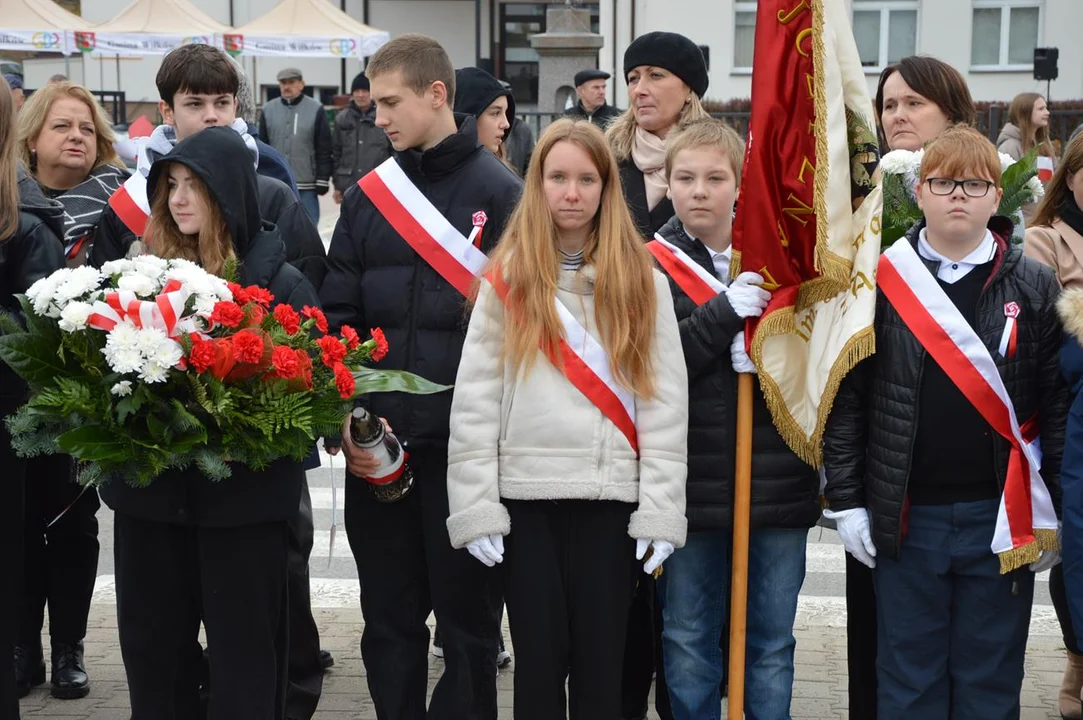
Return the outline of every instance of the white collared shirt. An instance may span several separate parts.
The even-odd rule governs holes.
[[[691,235],[685,228],[685,233],[692,239],[701,244],[708,251],[715,269],[715,274],[722,283],[728,286],[730,282],[729,272],[732,253],[732,245],[728,246],[724,251],[718,252],[707,246],[701,240]]]
[[[996,250],[996,244],[991,232],[987,229],[983,239],[979,246],[964,258],[957,261],[949,259],[938,252],[928,243],[926,236],[926,229],[922,228],[919,234],[918,243],[919,254],[927,260],[940,262],[937,274],[939,279],[949,284],[953,284],[967,275],[976,267],[989,262],[994,258]]]

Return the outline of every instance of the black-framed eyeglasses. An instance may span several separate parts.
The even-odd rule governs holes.
[[[951,178],[926,178],[932,194],[939,196],[947,196],[952,194],[956,188],[961,186],[964,192],[969,198],[984,198],[995,184],[991,181],[980,179],[964,179],[960,180]]]

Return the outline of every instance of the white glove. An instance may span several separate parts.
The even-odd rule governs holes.
[[[653,574],[676,549],[672,543],[662,540],[637,539],[636,560],[643,560],[647,552],[648,547],[654,548],[650,557],[644,565],[644,572],[647,574]]]
[[[761,287],[765,279],[760,274],[753,272],[743,272],[730,284],[726,291],[726,295],[733,310],[740,318],[759,317],[766,308],[770,300],[771,296],[769,292]]]
[[[1043,550],[1040,554],[1039,559],[1035,562],[1029,565],[1029,569],[1035,573],[1037,573],[1049,570],[1061,562],[1062,558],[1060,550]],[[1062,524],[1058,523],[1057,538],[1059,546],[1061,542]]]
[[[871,568],[875,568],[877,551],[871,537],[869,514],[868,510],[864,508],[853,508],[853,509],[837,511],[824,510],[824,516],[835,521],[838,532],[845,548],[855,559]]]
[[[497,564],[503,562],[504,547],[502,535],[497,534],[482,537],[467,543],[466,548],[471,555],[488,567],[493,567]]]
[[[734,372],[739,373],[743,373],[756,374],[757,369],[745,350],[745,334],[743,330],[735,335],[731,345],[731,359]]]

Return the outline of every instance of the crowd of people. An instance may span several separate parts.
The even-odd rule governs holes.
[[[455,389],[434,395],[376,394],[362,400],[407,447],[414,486],[396,503],[372,491],[380,462],[344,434],[323,440],[326,452],[346,458],[345,525],[360,582],[366,681],[378,718],[497,719],[497,668],[507,662],[501,628],[506,607],[515,657],[514,717],[643,719],[654,688],[655,710],[665,720],[720,719],[726,680],[738,375],[755,373],[742,329],[765,311],[771,296],[757,272],[731,273],[734,210],[742,179],[743,140],[702,106],[709,75],[700,48],[681,34],[654,31],[636,39],[623,55],[628,111],[606,104],[607,73],[586,69],[573,78],[579,103],[537,137],[521,122],[509,87],[478,67],[455,70],[440,43],[419,34],[396,37],[373,56],[332,123],[295,68],[278,73],[281,94],[257,116],[249,79],[230,55],[207,45],[186,45],[166,55],[156,77],[163,123],[139,145],[134,173],[122,167],[103,111],[85,87],[60,79],[29,95],[0,81],[0,305],[15,313],[15,295],[55,270],[145,254],[192,260],[214,274],[236,260],[242,283],[267,287],[278,304],[323,308],[330,329],[382,327],[389,345],[380,367],[412,372]],[[755,720],[789,719],[795,667],[795,623],[810,527],[833,524],[845,545],[849,712],[854,720],[1017,718],[1036,573],[1047,570],[1068,659],[1058,708],[1065,719],[1083,716],[1083,435],[1083,136],[1053,148],[1045,99],[1028,93],[1014,100],[998,148],[1016,160],[1037,147],[1046,197],[1027,211],[1025,243],[1013,245],[1011,221],[997,215],[1002,167],[997,147],[975,129],[975,105],[959,72],[933,57],[906,57],[880,74],[874,105],[882,151],[925,149],[915,193],[925,218],[884,254],[875,318],[877,352],[845,377],[823,435],[824,468],[809,467],[783,442],[761,393],[754,393],[745,716]],[[41,630],[48,607],[52,695],[83,698],[91,687],[83,649],[98,557],[98,497],[113,510],[118,629],[133,720],[313,718],[328,664],[310,608],[308,569],[314,522],[304,470],[319,466],[318,452],[257,470],[237,465],[228,481],[213,483],[196,469],[165,473],[144,489],[113,478],[96,488],[80,488],[69,457],[17,458],[0,423],[0,455],[14,481],[0,510],[1,570],[0,652],[11,652],[12,670],[0,674],[0,719],[19,718],[18,699],[48,680]],[[1023,481],[1035,513],[1051,521],[1008,573],[992,549],[1017,508],[1003,493]],[[341,211],[327,252],[316,229],[320,196],[330,189]],[[25,385],[3,364],[0,415],[25,402]],[[444,668],[429,697],[430,612],[437,617]],[[979,374],[993,395],[973,390]]]

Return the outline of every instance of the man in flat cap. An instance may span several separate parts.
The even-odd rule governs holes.
[[[574,76],[574,80],[578,101],[576,106],[566,111],[565,115],[572,118],[588,120],[603,130],[608,126],[611,121],[621,114],[620,110],[606,103],[606,81],[611,77],[610,73],[595,69],[581,70]]]
[[[329,191],[332,171],[332,142],[329,124],[322,103],[304,93],[305,86],[301,71],[296,68],[285,68],[277,74],[281,95],[279,99],[268,102],[264,106],[259,125],[260,137],[286,157],[294,176],[302,205],[314,223],[319,221],[319,196]]]

